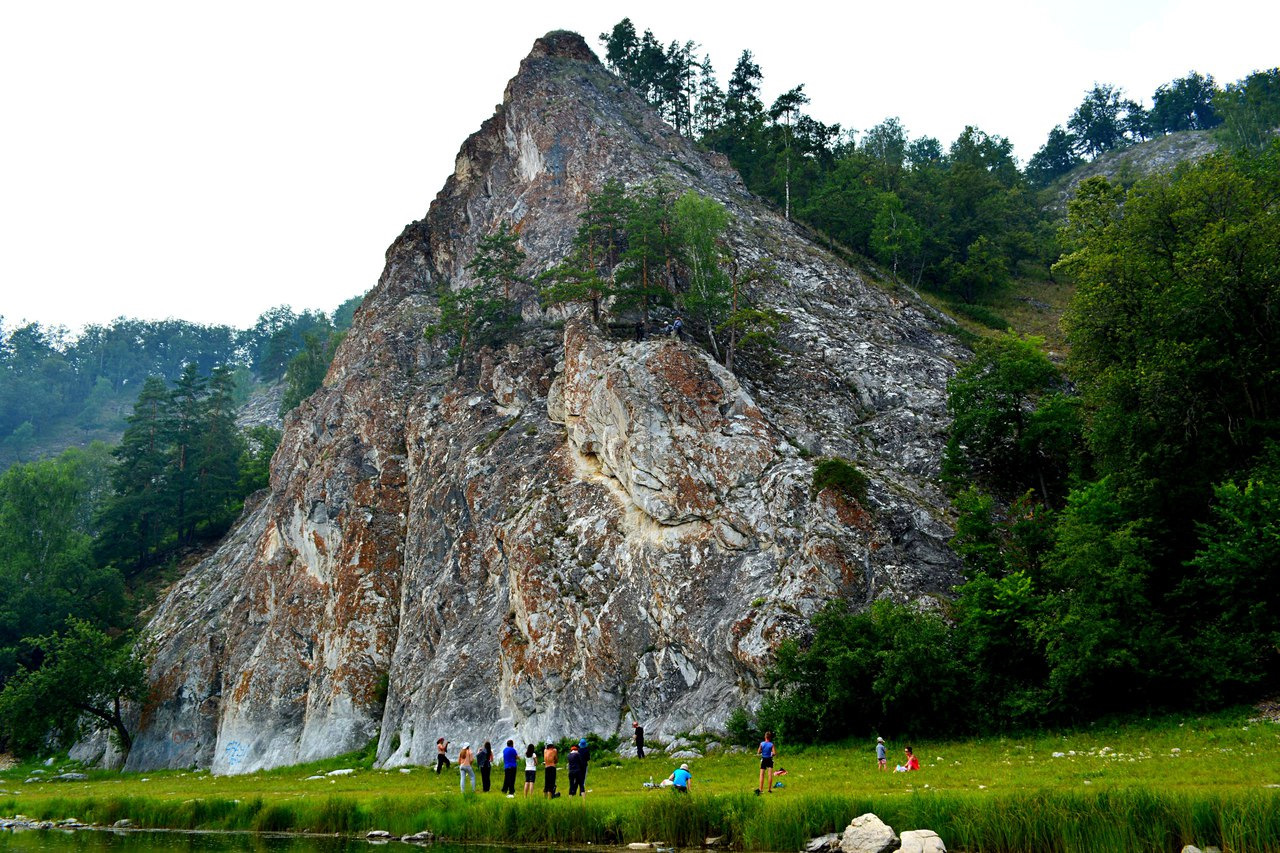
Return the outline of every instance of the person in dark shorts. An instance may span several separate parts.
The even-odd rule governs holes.
[[[437,751],[436,774],[439,775],[442,768],[452,766],[447,754],[449,743],[445,738],[442,737],[437,739]]]
[[[569,797],[582,796],[585,792],[585,786],[583,781],[584,773],[584,756],[579,746],[573,745],[567,758],[567,765],[569,784]]]
[[[755,792],[758,796],[762,790],[771,793],[772,787],[774,760],[776,753],[776,747],[772,740],[773,733],[766,731],[763,740],[758,749],[758,753],[761,757],[759,783]]]
[[[580,784],[585,794],[585,783],[590,760],[590,751],[587,739],[581,738],[577,747],[582,758],[582,766],[580,780]]]
[[[553,741],[548,740],[543,754],[544,774],[544,796],[548,798],[554,798],[558,796],[556,785],[558,750]]]
[[[637,758],[644,759],[644,729],[637,721],[633,721],[634,737],[634,741],[637,751]]]
[[[516,775],[518,770],[519,756],[518,752],[514,747],[513,740],[509,739],[503,751],[503,761],[504,777],[502,791],[508,798],[513,798],[515,794]]]
[[[527,797],[533,793],[536,780],[537,764],[536,747],[531,743],[527,745],[525,756],[525,776],[524,795]]]

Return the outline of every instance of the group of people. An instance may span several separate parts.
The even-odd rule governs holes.
[[[894,772],[907,772],[921,769],[917,758],[914,754],[911,746],[905,746],[904,751],[904,764],[897,765]],[[882,771],[887,770],[887,747],[883,737],[877,737],[876,749],[878,769]]]
[[[495,758],[490,742],[486,740],[480,750],[472,750],[470,742],[464,742],[456,757],[460,775],[460,790],[465,793],[468,779],[473,793],[477,790],[476,771],[480,771],[481,791],[489,793],[491,772]],[[590,760],[590,749],[586,738],[581,738],[570,750],[565,760],[569,786],[569,796],[585,796],[587,772]],[[772,732],[766,731],[757,751],[760,761],[759,778],[755,794],[772,793],[775,786],[774,776],[786,771],[775,771],[775,760],[778,753]],[[552,799],[560,796],[557,781],[560,753],[555,743],[548,741],[542,750],[543,796]],[[509,799],[516,796],[516,782],[522,756],[510,738],[502,752],[503,782],[501,790]],[[538,767],[538,748],[530,742],[524,749],[524,796],[530,796],[535,790]],[[663,787],[672,787],[677,793],[688,793],[692,780],[692,772],[687,763],[680,765],[663,783]],[[444,737],[437,740],[436,774],[450,766],[449,743]],[[905,763],[896,767],[895,773],[920,770],[919,762],[909,745],[904,748]],[[644,759],[644,728],[637,722],[633,722],[633,737],[638,758]],[[878,770],[887,770],[887,746],[883,737],[877,737],[876,749]]]
[[[473,794],[477,790],[476,769],[480,775],[480,790],[486,793],[490,791],[492,769],[495,764],[495,756],[490,742],[486,740],[480,750],[472,750],[470,742],[464,742],[456,757],[460,776],[460,789],[464,794],[469,780]],[[573,745],[565,759],[570,796],[584,796],[586,791],[585,785],[590,757],[590,751],[587,739],[583,738]],[[548,798],[560,797],[557,777],[560,753],[554,742],[548,741],[542,751],[542,763],[544,780],[543,795]],[[515,798],[517,775],[522,757],[510,738],[502,751],[503,782],[501,791],[509,798]],[[538,748],[530,742],[524,750],[524,796],[534,793],[538,768]],[[437,744],[436,774],[452,765],[448,752],[450,743],[444,738],[438,738]]]

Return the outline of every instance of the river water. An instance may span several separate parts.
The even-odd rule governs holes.
[[[228,832],[73,831],[45,830],[0,831],[0,853],[239,853],[246,850],[255,853],[398,853],[411,853],[416,850],[428,853],[516,853],[515,848],[439,843],[423,847],[395,842],[371,843],[362,839]],[[528,848],[522,848],[520,853],[529,853]]]

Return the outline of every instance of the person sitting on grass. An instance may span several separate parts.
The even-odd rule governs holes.
[[[905,765],[899,765],[895,768],[895,772],[906,772],[920,770],[919,759],[915,756],[911,747],[908,746],[904,748],[905,758]]]
[[[674,791],[678,793],[689,793],[689,787],[691,780],[691,772],[686,762],[676,770],[668,778]]]

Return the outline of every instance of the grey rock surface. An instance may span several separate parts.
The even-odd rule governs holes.
[[[899,853],[946,853],[946,848],[941,838],[934,832],[930,830],[911,830],[901,833]]]
[[[894,830],[872,813],[867,813],[854,818],[841,835],[840,848],[844,853],[890,853],[898,848],[899,840]]]
[[[356,750],[377,737],[380,765],[433,764],[436,738],[522,742],[593,732],[630,736],[632,718],[654,732],[715,730],[735,706],[755,707],[771,652],[828,601],[914,600],[947,594],[960,578],[945,497],[935,483],[946,427],[945,382],[967,354],[915,295],[867,279],[747,192],[724,158],[697,150],[608,72],[576,35],[555,32],[537,41],[494,114],[461,148],[454,173],[421,221],[410,224],[390,248],[381,281],[363,302],[321,389],[287,416],[267,495],[247,510],[216,550],[169,590],[148,627],[156,642],[152,690],[127,767],[209,767],[217,773],[247,772]],[[621,340],[570,311],[543,312],[531,287],[519,292],[526,324],[508,346],[483,350],[457,370],[424,331],[437,317],[438,288],[467,286],[476,243],[506,221],[517,230],[530,276],[558,263],[571,243],[586,198],[610,178],[633,184],[660,178],[719,200],[735,217],[728,236],[739,258],[770,258],[779,273],[754,298],[784,315],[776,366],[741,364],[735,376],[689,340]],[[871,479],[865,501],[827,490],[810,495],[815,454],[848,457]]]
[[[823,853],[823,851],[833,851],[840,848],[841,835],[836,833],[830,833],[825,835],[812,838],[806,845],[805,849],[806,853]]]

